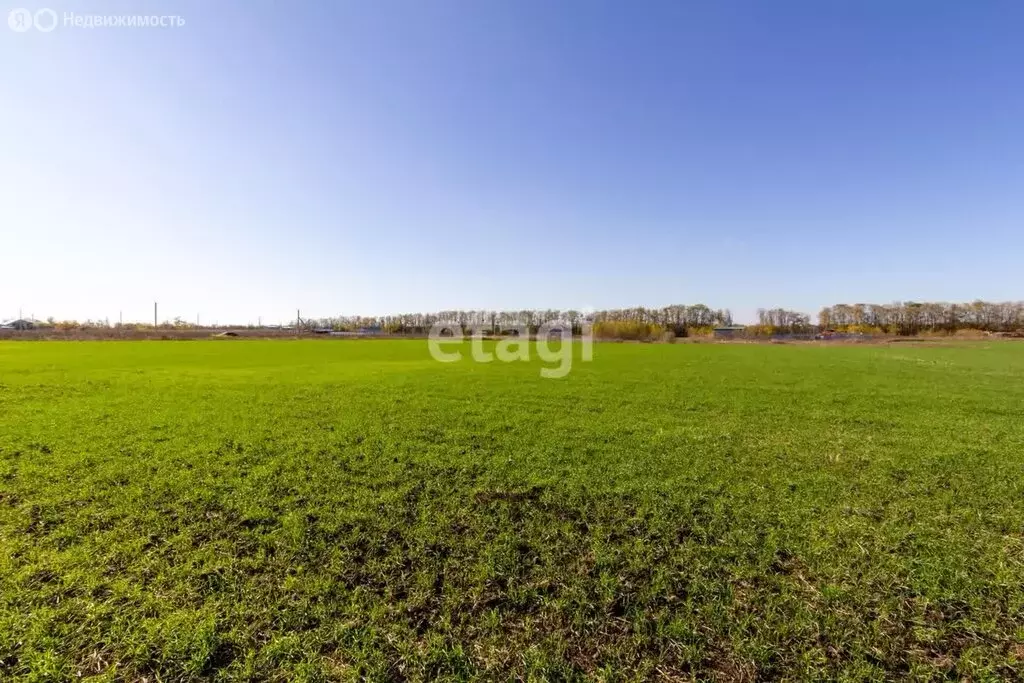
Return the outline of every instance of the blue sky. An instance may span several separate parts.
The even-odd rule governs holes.
[[[289,320],[293,315],[371,314],[458,308],[597,308],[703,302],[750,321],[758,307],[784,306],[814,314],[822,305],[858,301],[1005,299],[1024,298],[1024,4],[1009,1],[715,2],[538,1],[134,2],[7,0],[3,14],[16,7],[88,14],[169,14],[185,18],[177,28],[75,28],[17,33],[0,25],[0,317],[18,315],[147,320],[157,299],[164,317],[236,322]]]

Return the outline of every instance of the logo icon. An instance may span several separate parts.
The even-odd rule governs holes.
[[[27,32],[34,26],[38,31],[46,33],[53,31],[57,27],[58,21],[57,13],[53,9],[45,8],[36,11],[34,15],[28,9],[20,8],[9,11],[8,24],[12,31],[22,33]]]
[[[54,30],[57,26],[58,20],[57,13],[52,9],[46,8],[42,8],[35,13],[33,22],[37,30],[48,33]]]
[[[25,32],[31,29],[33,21],[31,12],[23,8],[10,10],[8,21],[9,27],[16,32]]]

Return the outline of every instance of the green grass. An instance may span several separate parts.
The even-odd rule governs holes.
[[[601,345],[564,380],[540,379],[540,363],[436,364],[420,341],[233,341],[214,342],[0,343],[0,679],[286,680],[488,678],[582,679],[1020,679],[1024,672],[1024,345],[1004,343],[937,346]]]

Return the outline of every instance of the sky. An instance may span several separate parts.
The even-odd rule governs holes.
[[[750,323],[759,309],[779,306],[810,313],[835,303],[1024,298],[1024,7],[1018,0],[732,1],[476,0],[196,1],[2,0],[0,10],[52,8],[60,20],[52,32],[0,28],[0,317],[149,320],[157,300],[161,317],[222,323],[280,322],[303,317],[464,309],[603,308],[704,303]],[[76,27],[72,15],[174,15],[185,23],[169,27]]]

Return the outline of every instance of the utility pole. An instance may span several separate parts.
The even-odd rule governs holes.
[[[157,302],[154,302],[154,328],[158,328],[158,316],[157,309],[158,311],[158,306]]]

